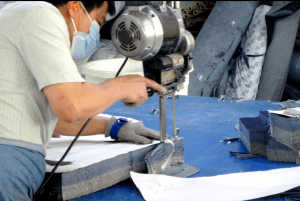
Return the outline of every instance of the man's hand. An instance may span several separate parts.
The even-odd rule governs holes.
[[[131,122],[127,122],[123,124],[118,133],[118,139],[125,141],[128,141],[140,144],[150,144],[151,140],[149,139],[154,139],[159,140],[160,136],[159,132],[145,127],[142,122],[137,122],[135,123]],[[108,122],[105,129],[105,136],[107,137],[111,136],[111,130],[117,119],[116,117],[111,117]]]
[[[124,93],[124,95],[121,100],[126,106],[132,108],[137,107],[143,104],[148,98],[147,87],[149,87],[163,93],[166,89],[161,85],[152,80],[139,75],[128,75],[124,76],[120,76],[116,78],[111,80],[115,81],[123,88],[121,89]],[[111,81],[106,81],[109,82]]]

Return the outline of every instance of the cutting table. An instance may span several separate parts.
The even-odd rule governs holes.
[[[255,101],[251,100],[242,102],[220,101],[216,98],[189,96],[181,96],[176,101],[176,125],[180,130],[180,137],[184,137],[184,145],[185,163],[189,165],[200,169],[200,172],[190,177],[213,176],[232,173],[258,171],[268,170],[280,168],[297,167],[296,164],[290,163],[270,162],[265,158],[239,159],[234,156],[229,156],[229,151],[240,152],[246,152],[246,150],[240,141],[235,141],[231,143],[219,142],[224,139],[239,137],[239,132],[235,127],[241,117],[257,117],[260,111],[265,111],[271,109],[280,109],[281,105],[277,102],[259,101]],[[159,100],[158,96],[154,95],[147,100],[142,106],[132,109],[125,107],[122,102],[118,102],[104,112],[106,114],[128,117],[143,121],[145,126],[159,131],[159,114],[151,114],[152,109],[159,107]],[[140,201],[144,200],[140,192],[132,181],[126,180],[116,185],[104,190],[72,200],[73,201],[85,201],[102,200],[123,201],[127,200],[134,201]],[[167,133],[172,136],[172,99],[167,99]]]

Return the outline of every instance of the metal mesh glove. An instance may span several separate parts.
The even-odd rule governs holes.
[[[160,138],[160,134],[159,132],[145,127],[143,123],[142,122],[138,122],[134,123],[129,121],[125,123],[124,123],[120,129],[118,133],[118,139],[125,141],[131,141],[135,143],[142,144],[150,144],[151,140],[149,139],[154,139],[159,140]],[[113,117],[112,116],[109,120],[105,129],[105,137],[109,137],[113,126],[118,119],[119,118]]]

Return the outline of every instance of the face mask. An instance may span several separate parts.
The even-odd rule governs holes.
[[[95,20],[92,22],[90,17],[82,3],[80,2],[92,24],[89,31],[89,34],[77,31],[75,24],[72,18],[71,19],[75,29],[71,47],[71,52],[72,58],[77,59],[81,59],[89,55],[96,50],[96,49],[99,45],[100,35],[100,26]]]

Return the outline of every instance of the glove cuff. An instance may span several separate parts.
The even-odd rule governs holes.
[[[109,136],[113,139],[118,139],[118,135],[119,131],[123,125],[124,124],[128,121],[126,118],[118,118],[118,119],[115,117],[111,117],[107,124],[106,128],[105,129],[105,137],[109,137]]]

